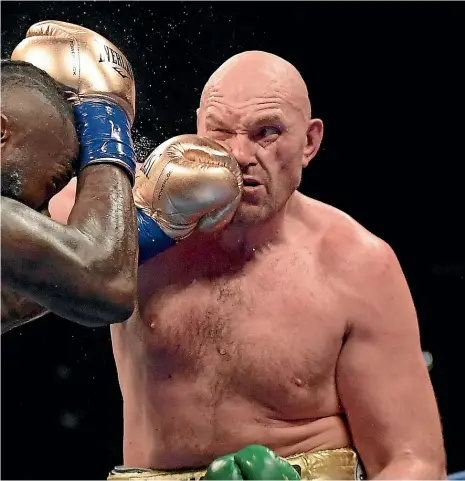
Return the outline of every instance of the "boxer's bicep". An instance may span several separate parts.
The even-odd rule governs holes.
[[[439,466],[443,461],[443,448],[441,428],[435,397],[421,350],[417,317],[408,286],[401,269],[394,254],[389,247],[383,247],[367,268],[365,278],[360,282],[356,312],[350,323],[347,338],[338,361],[337,376],[337,386],[342,405],[345,410],[355,445],[365,463],[369,477],[375,476],[391,464],[410,457],[414,462],[424,462]]]
[[[73,178],[62,190],[50,199],[49,206],[50,217],[54,220],[64,225],[66,225],[71,212],[75,204],[76,200],[77,178]],[[138,162],[136,165],[136,172],[139,171],[143,164]]]

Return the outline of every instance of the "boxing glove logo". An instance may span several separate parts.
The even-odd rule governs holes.
[[[132,68],[130,64],[124,56],[107,45],[99,41],[99,39],[94,39],[94,43],[96,47],[99,54],[99,63],[109,63],[113,64],[112,67],[122,78],[134,78]]]

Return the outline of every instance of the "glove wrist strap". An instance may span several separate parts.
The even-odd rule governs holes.
[[[166,234],[152,217],[144,212],[141,208],[137,208],[137,219],[139,239],[139,265],[174,245],[177,242]]]
[[[80,143],[80,152],[78,170],[81,170],[87,166],[95,164],[108,163],[117,165],[125,169],[133,186],[136,166],[135,159],[135,154],[131,134],[131,128],[128,117],[122,108],[111,102],[98,99],[86,101],[73,106]]]

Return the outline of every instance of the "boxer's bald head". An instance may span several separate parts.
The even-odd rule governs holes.
[[[245,184],[243,199],[234,222],[257,223],[264,221],[281,209],[300,184],[303,169],[316,154],[321,142],[323,126],[320,120],[311,118],[311,108],[306,84],[298,70],[290,63],[276,55],[259,51],[250,51],[233,56],[220,66],[207,81],[202,93],[197,121],[198,133],[226,143],[242,168]],[[259,182],[259,186],[254,188],[250,185]]]
[[[2,86],[1,97],[1,137],[2,169],[1,173],[2,195],[13,198],[38,210],[42,209],[51,197],[67,183],[72,174],[79,147],[72,108],[60,87],[48,74],[26,62],[2,60],[1,65]]]
[[[304,120],[311,118],[311,110],[307,87],[299,71],[287,61],[276,55],[260,51],[249,51],[235,55],[222,64],[210,77],[203,90],[201,98],[201,103],[218,92],[238,101],[245,101],[265,96],[271,90],[276,90],[297,110],[301,113]]]

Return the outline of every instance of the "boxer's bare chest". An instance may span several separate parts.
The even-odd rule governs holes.
[[[345,319],[326,274],[307,247],[300,249],[281,247],[259,255],[255,259],[238,266],[208,254],[176,257],[175,251],[153,264],[149,270],[155,274],[149,279],[143,276],[141,292],[145,301],[141,307],[142,327],[153,366],[153,381],[157,383],[179,379],[194,382],[198,378],[211,379],[212,392],[217,386],[224,394],[229,389],[246,396],[260,397],[263,401],[276,391],[283,393],[276,400],[284,410],[286,403],[294,406],[299,393],[306,397],[309,389],[333,382],[335,366],[344,335]]]

